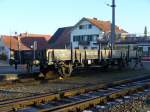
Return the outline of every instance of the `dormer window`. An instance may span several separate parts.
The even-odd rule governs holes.
[[[79,29],[83,29],[83,25],[81,25],[80,24]]]

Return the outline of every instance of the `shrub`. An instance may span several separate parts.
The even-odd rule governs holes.
[[[0,56],[1,61],[2,60],[5,60],[6,62],[7,58],[7,55],[4,53],[3,52]]]

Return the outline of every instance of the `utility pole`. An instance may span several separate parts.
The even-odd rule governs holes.
[[[111,50],[113,50],[115,42],[115,9],[116,5],[115,4],[115,0],[112,0],[112,6],[111,4],[112,10],[112,18],[111,31]]]
[[[19,61],[20,65],[21,63],[21,48],[20,50],[21,45],[20,40],[21,36],[17,36],[18,42],[18,49]]]
[[[11,39],[12,37],[10,33],[10,39],[9,37],[10,41],[10,51],[9,55],[10,57],[9,58],[11,59],[11,52],[12,40]]]
[[[33,47],[34,53],[34,58],[33,56],[34,60],[36,59],[36,55],[37,45],[37,41],[34,41]]]

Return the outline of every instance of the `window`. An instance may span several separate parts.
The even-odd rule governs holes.
[[[91,29],[92,28],[92,24],[88,24],[84,25],[79,25],[79,29]]]
[[[76,36],[73,36],[73,41],[76,41]]]
[[[92,35],[88,35],[87,40],[88,41],[93,41],[93,36]]]
[[[150,47],[148,47],[148,51],[150,52]]]
[[[148,47],[148,54],[150,57],[150,47]]]
[[[83,25],[81,25],[80,24],[79,29],[83,29]]]
[[[79,49],[79,47],[75,47],[75,49]]]
[[[96,35],[96,37],[99,37],[99,35]]]
[[[90,49],[97,49],[97,47],[93,47]]]
[[[4,47],[0,47],[0,51],[4,51]]]
[[[73,41],[76,42],[74,41],[79,41],[80,37],[81,36],[73,36]]]
[[[4,47],[1,47],[2,50],[4,50]]]
[[[91,29],[92,27],[92,25],[90,23],[88,26],[88,29]]]
[[[73,40],[74,42],[77,41],[86,41],[91,42],[89,41],[94,41],[95,36],[93,35],[79,35],[81,36],[77,35],[79,36],[73,36]]]
[[[139,49],[138,47],[139,51],[143,52],[141,51],[143,51],[143,47],[139,47]],[[137,47],[134,47],[134,51],[136,48]]]
[[[78,40],[83,41],[84,40],[84,36],[83,35],[78,37],[80,37],[80,39]]]

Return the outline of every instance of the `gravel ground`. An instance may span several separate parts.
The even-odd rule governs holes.
[[[100,71],[93,70],[89,70],[85,72],[83,71],[79,73],[75,72],[72,77],[66,79],[53,81],[43,83],[39,84],[32,84],[32,83],[27,85],[23,84],[21,84],[13,86],[6,86],[0,87],[0,99],[3,100],[15,98],[32,95],[41,93],[54,92],[63,90],[77,87],[81,87],[86,85],[90,85],[100,83],[106,83],[114,81],[127,79],[132,78],[134,78],[138,76],[150,75],[150,71],[147,69],[139,69],[135,70],[127,69],[129,70],[125,69],[121,71],[115,70],[108,70],[104,72]]]
[[[18,98],[26,96],[32,96],[34,94],[26,93],[12,92],[11,92],[4,91],[0,93],[0,101],[2,101],[10,99]]]
[[[88,110],[81,111],[84,112],[149,112],[150,108],[150,104],[147,102],[150,101],[150,99],[149,95],[146,95],[144,96],[140,97],[142,96],[135,98],[137,99],[117,99],[113,102],[110,102],[106,104],[97,105],[94,107]],[[120,100],[120,102],[119,103],[115,103],[118,101]]]

